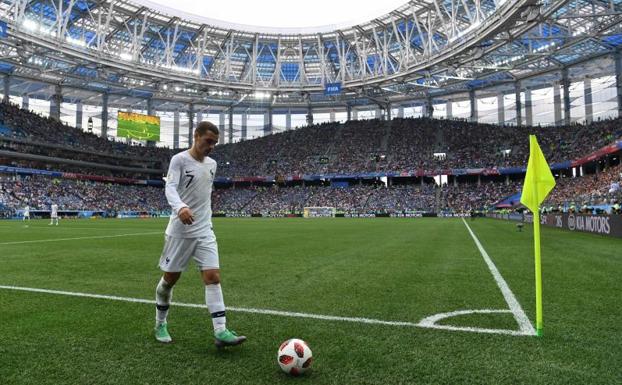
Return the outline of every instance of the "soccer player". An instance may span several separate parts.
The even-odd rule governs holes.
[[[23,221],[27,220],[26,219],[30,221],[30,209],[29,205],[26,205],[24,209],[23,216]]]
[[[51,206],[51,221],[49,224],[49,225],[53,225],[55,223],[58,227],[59,222],[58,215],[58,205],[53,203]]]
[[[168,343],[172,341],[167,328],[167,317],[172,295],[173,287],[192,258],[199,268],[205,287],[205,298],[208,309],[211,314],[214,331],[215,343],[217,347],[229,346],[241,344],[246,340],[246,336],[240,336],[226,328],[225,306],[220,282],[219,259],[217,243],[212,227],[211,216],[211,200],[212,188],[216,170],[216,162],[207,156],[218,142],[219,132],[217,127],[209,122],[203,121],[195,128],[193,144],[191,148],[172,157],[166,180],[165,194],[172,211],[166,231],[165,242],[161,256],[159,266],[164,273],[156,288],[156,317],[155,336],[158,341]]]

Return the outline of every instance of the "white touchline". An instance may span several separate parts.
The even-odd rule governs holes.
[[[136,233],[113,235],[93,236],[80,237],[66,238],[57,238],[36,240],[5,242],[0,243],[0,245],[26,244],[35,243],[53,242],[64,241],[76,240],[91,239],[99,239],[121,237],[133,236],[144,235],[152,235],[159,234],[164,235],[164,231],[160,231],[156,232],[152,232]]]
[[[527,335],[536,335],[535,330],[523,309],[513,293],[493,262],[490,257],[481,244],[479,240],[466,222],[463,217],[462,220],[469,232],[487,265],[503,295],[506,302],[520,327],[521,332]]]
[[[501,329],[493,329],[470,327],[462,327],[446,325],[436,325],[435,322],[447,316],[476,313],[506,313],[510,311],[506,309],[502,310],[483,309],[485,310],[467,310],[450,313],[444,313],[425,318],[418,323],[399,321],[390,321],[366,318],[362,317],[346,317],[316,314],[265,309],[236,307],[227,307],[227,310],[238,312],[290,317],[315,319],[329,321],[337,321],[390,326],[417,327],[422,328],[481,333],[490,334],[497,334],[517,336],[522,336],[531,335],[522,331]],[[15,286],[8,286],[0,285],[0,289],[71,296],[110,300],[155,305],[155,301],[151,300],[135,298],[95,294],[76,292],[23,287]],[[193,308],[202,308],[207,309],[206,304],[196,304],[172,302],[173,306]]]

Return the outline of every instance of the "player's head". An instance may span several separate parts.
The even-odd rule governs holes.
[[[194,133],[194,145],[200,154],[208,155],[213,149],[218,142],[219,136],[219,131],[217,127],[212,123],[207,121],[201,121],[197,126]]]

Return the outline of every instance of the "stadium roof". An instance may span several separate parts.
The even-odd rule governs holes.
[[[231,0],[215,5],[209,2],[198,2],[194,0],[176,0],[172,6],[169,0],[135,0],[135,2],[155,10],[184,19],[228,29],[234,29],[243,31],[276,34],[297,34],[326,33],[363,23],[390,12],[405,4],[406,0],[387,0],[380,2],[373,0],[315,0],[311,3],[297,2],[285,2],[281,0]]]
[[[562,69],[574,77],[608,75],[613,73],[611,56],[617,53],[622,42],[622,0],[413,0],[373,19],[331,31],[299,33],[239,29],[229,24],[208,23],[193,17],[182,17],[179,13],[122,0],[2,0],[0,4],[0,16],[8,25],[8,37],[0,40],[0,71],[13,74],[12,92],[38,93],[50,98],[61,86],[63,95],[98,103],[99,97],[89,95],[110,94],[110,104],[131,106],[150,98],[168,103],[195,103],[226,108],[250,106],[266,108],[399,103],[432,97],[438,98],[490,88],[513,90],[517,80],[524,87],[560,81]],[[325,95],[326,84],[340,83],[342,91],[339,95]]]

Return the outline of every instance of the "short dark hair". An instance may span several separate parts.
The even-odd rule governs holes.
[[[200,136],[204,135],[207,131],[210,131],[217,135],[219,135],[219,129],[212,123],[208,121],[201,121],[197,126],[195,130],[195,135],[199,135]]]

